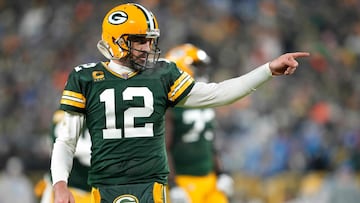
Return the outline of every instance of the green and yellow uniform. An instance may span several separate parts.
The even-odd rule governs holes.
[[[216,166],[215,159],[216,150],[214,145],[215,112],[213,109],[192,109],[175,107],[172,111],[173,128],[172,133],[172,142],[170,150],[172,155],[173,163],[176,173],[175,180],[176,184],[185,190],[192,202],[223,203],[227,203],[228,201],[226,195],[217,189],[217,177],[215,173]]]
[[[214,123],[215,113],[213,109],[193,109],[177,108],[179,107],[172,109],[173,123],[174,121],[173,132],[173,140],[171,150],[173,158],[175,169],[177,175],[186,175],[203,176],[208,174],[214,170],[214,148],[213,144],[214,136]]]
[[[62,110],[83,113],[91,136],[92,144],[91,168],[89,172],[89,184],[95,187],[100,187],[110,185],[120,185],[155,182],[166,184],[169,171],[167,161],[164,132],[165,130],[164,115],[167,108],[175,105],[189,93],[194,84],[193,78],[186,73],[178,69],[174,63],[159,60],[155,67],[125,75],[118,74],[110,70],[105,63],[94,63],[77,66],[70,74],[62,96],[60,109]]]

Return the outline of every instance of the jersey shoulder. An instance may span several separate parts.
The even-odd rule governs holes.
[[[161,75],[161,77],[168,77],[174,79],[175,79],[181,76],[184,72],[180,68],[179,69],[175,63],[166,59],[160,58],[156,65],[152,68],[146,69],[146,73],[147,72],[150,74]]]
[[[173,71],[175,70],[181,73],[182,71],[183,70],[179,69],[175,63],[169,60],[164,58],[160,58],[158,61],[158,67],[160,67],[167,70],[173,70]]]
[[[173,106],[175,105],[190,92],[194,84],[194,79],[184,71],[180,70],[175,63],[161,58],[153,67],[144,69],[143,71],[138,74],[137,79],[141,79],[143,84],[145,80],[146,81],[152,82],[156,81],[160,88],[165,88],[165,90],[168,94],[168,100],[171,104],[169,105]]]
[[[163,60],[159,59],[159,60],[155,65],[150,68],[147,68],[142,71],[140,75],[142,75],[147,78],[162,78],[162,79],[166,78],[170,80],[175,79],[181,75],[182,73],[182,71],[181,70],[177,68],[176,64],[167,60]]]
[[[96,63],[91,63],[81,64],[73,68],[72,72],[70,73],[70,77],[75,77],[80,79],[81,80],[93,80],[102,76],[103,76],[104,72],[104,62],[98,62]]]

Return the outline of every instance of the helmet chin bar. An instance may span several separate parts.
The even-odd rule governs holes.
[[[143,70],[146,68],[152,68],[157,62],[160,56],[161,52],[161,51],[157,46],[157,42],[158,38],[153,38],[153,42],[151,46],[151,50],[149,52],[145,51],[139,50],[132,48],[131,42],[132,41],[128,40],[128,35],[124,35],[122,36],[116,40],[114,40],[114,42],[118,47],[119,50],[121,54],[121,57],[115,57],[110,47],[105,41],[101,40],[98,42],[97,47],[102,54],[107,58],[110,60],[119,60],[123,65],[128,66],[133,69],[137,71],[139,70]],[[140,57],[135,57],[132,53],[133,51],[141,52],[143,53]],[[141,56],[145,56],[146,61],[145,59],[144,63],[140,63],[137,59],[141,57]]]
[[[161,53],[160,49],[159,49],[156,47],[155,49],[149,52],[138,50],[135,51],[141,52],[146,55],[146,59],[143,64],[140,64],[137,59],[138,58],[131,54],[131,51],[136,49],[130,48],[130,49],[128,57],[127,57],[130,63],[131,68],[135,69],[136,70],[143,70],[147,68],[153,68],[154,66],[157,62],[159,58]]]
[[[127,40],[126,43],[128,48],[128,57],[131,67],[132,68],[136,70],[143,70],[147,68],[153,68],[153,67],[157,62],[160,56],[161,52],[161,51],[157,46],[157,39],[153,39],[154,41],[149,52],[136,49],[132,48],[131,41]],[[132,54],[133,51],[141,52],[142,53],[146,56],[143,64],[140,64],[137,59],[142,56],[137,57]]]

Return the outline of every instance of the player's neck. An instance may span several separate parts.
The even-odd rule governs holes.
[[[108,65],[109,68],[113,71],[119,74],[130,73],[134,71],[134,70],[128,67],[122,65],[113,61],[112,59]]]

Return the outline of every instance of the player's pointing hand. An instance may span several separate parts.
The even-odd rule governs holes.
[[[298,63],[296,60],[296,58],[301,57],[305,57],[310,56],[310,53],[306,52],[296,52],[292,53],[287,53],[282,55],[270,62],[269,66],[272,73],[272,75],[276,76],[277,75],[290,75],[294,73],[299,64]]]

